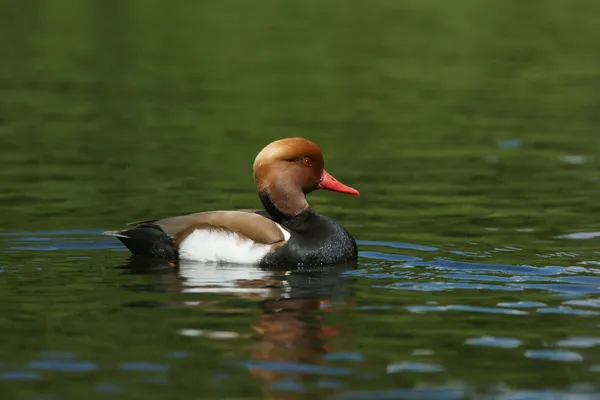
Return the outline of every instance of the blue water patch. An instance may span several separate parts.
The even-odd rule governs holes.
[[[0,373],[0,380],[20,381],[21,380],[36,380],[42,378],[38,373],[30,371],[5,371]]]
[[[54,240],[52,239],[54,238],[40,237],[22,237],[17,239],[16,240],[16,241],[23,242],[46,242]]]
[[[553,277],[543,276],[530,276],[524,275],[508,277],[506,276],[499,276],[483,274],[465,273],[448,273],[438,275],[438,277],[450,279],[469,280],[476,281],[497,282],[510,283],[531,281],[538,282],[552,282],[557,280]]]
[[[588,155],[562,155],[557,157],[558,160],[566,164],[571,164],[575,165],[584,164],[590,161],[593,157]]]
[[[289,379],[284,379],[271,383],[270,389],[276,391],[282,391],[295,392],[300,393],[305,391],[304,387],[301,383],[294,379],[288,378]]]
[[[364,361],[364,357],[362,354],[355,352],[338,352],[336,353],[326,353],[323,357],[324,360],[331,361],[354,361],[352,362]]]
[[[416,356],[429,356],[434,354],[436,353],[432,350],[428,349],[414,349],[411,354],[411,355]]]
[[[401,399],[412,400],[429,399],[452,400],[456,400],[464,398],[466,394],[463,389],[451,388],[440,388],[430,387],[428,388],[420,388],[410,389],[402,388],[386,390],[360,391],[348,391],[334,394],[332,399],[341,400],[386,400]]]
[[[53,241],[45,246],[34,245],[28,246],[10,246],[5,249],[8,251],[65,251],[88,250],[95,250],[110,249],[114,247],[114,246],[103,242],[74,240],[63,240],[59,241]]]
[[[542,302],[532,301],[520,301],[516,302],[501,302],[496,305],[500,307],[517,308],[533,308],[546,307],[546,304]]]
[[[30,368],[35,369],[48,370],[62,372],[87,372],[96,370],[97,368],[96,364],[91,362],[83,361],[74,361],[52,360],[38,360],[36,361],[32,361],[28,364]]]
[[[493,252],[514,252],[521,251],[524,249],[517,247],[510,246],[506,247],[498,247],[494,248]]]
[[[479,274],[459,274],[455,273],[435,275],[436,278],[443,278],[445,281],[437,281],[415,282],[416,278],[425,279],[433,275],[419,274],[408,275],[404,273],[398,273],[392,272],[376,274],[369,274],[368,271],[362,271],[368,278],[394,278],[408,280],[383,286],[373,286],[375,287],[402,290],[425,291],[439,291],[455,289],[491,290],[504,291],[522,291],[527,289],[542,290],[564,294],[585,294],[600,293],[600,282],[597,282],[597,278],[581,277],[562,277],[532,276],[522,275],[510,277]],[[490,282],[505,283],[501,285],[476,282]],[[586,304],[590,306],[597,307],[593,301]],[[472,282],[460,282],[462,281],[474,281]]]
[[[494,394],[493,396],[481,396],[482,399],[489,400],[596,400],[600,399],[600,393],[581,392],[572,390],[567,391],[546,389],[534,390],[508,390],[503,387],[503,393]]]
[[[387,373],[413,372],[424,373],[429,373],[442,372],[446,370],[442,365],[436,364],[425,363],[417,362],[400,362],[396,363],[389,364],[386,368]]]
[[[383,310],[389,310],[395,308],[393,307],[388,305],[384,305],[378,306],[380,305],[374,306],[367,305],[363,305],[361,306],[356,306],[355,309],[358,310],[368,311]]]
[[[472,306],[460,305],[434,306],[436,305],[412,305],[403,307],[409,311],[417,313],[430,312],[453,311],[459,311],[483,313],[499,314],[514,315],[527,315],[528,312],[521,310],[512,309],[504,308],[496,308]]]
[[[163,364],[147,362],[124,362],[119,365],[118,369],[124,371],[152,372],[163,372],[168,370],[170,366]]]
[[[92,235],[101,235],[103,231],[102,230],[88,229],[86,230],[58,230],[40,231],[30,232],[32,231],[10,232],[0,232],[0,236],[12,236],[16,237],[35,236],[39,236],[43,237],[48,236],[66,236],[73,235],[71,236]]]
[[[71,251],[111,249],[118,247],[118,243],[114,240],[108,237],[101,235],[103,231],[97,230],[72,230],[70,231],[52,231],[28,232],[0,233],[11,245],[4,249],[9,252],[18,251]]]
[[[492,255],[486,252],[480,253],[479,253],[467,251],[453,250],[450,251],[450,253],[462,256],[464,256],[472,258],[488,258]]]
[[[373,268],[371,269],[360,269],[344,271],[342,274],[344,275],[351,276],[363,277],[373,279],[379,279],[396,278],[398,275],[394,272],[376,272],[381,270],[381,268]]]
[[[600,337],[577,336],[573,336],[566,339],[558,341],[556,344],[559,347],[586,348],[590,348],[600,346]]]
[[[490,264],[462,262],[443,259],[424,262],[417,262],[412,265],[416,266],[431,267],[438,269],[481,271],[494,271],[499,273],[525,275],[557,275],[564,272],[564,268],[559,266],[534,267],[527,265]]]
[[[487,336],[483,336],[478,338],[473,338],[467,339],[465,343],[469,345],[484,346],[490,347],[505,348],[516,348],[523,344],[521,340],[513,338]]]
[[[575,233],[571,233],[557,236],[554,238],[561,239],[566,239],[583,240],[587,240],[596,238],[600,237],[600,232],[573,232]]]
[[[572,299],[574,300],[569,300],[564,302],[563,304],[568,305],[572,305],[585,307],[600,308],[600,299]]]
[[[511,291],[521,291],[523,288],[518,287],[477,283],[464,283],[456,282],[458,283],[434,282],[421,283],[403,282],[386,285],[374,285],[373,287],[399,290],[422,291],[442,291],[454,289],[486,290]]]
[[[242,361],[237,364],[247,368],[255,370],[272,371],[282,373],[297,373],[321,375],[347,375],[351,372],[349,368],[314,365],[298,362],[294,362],[260,361]]]
[[[556,279],[556,280],[560,282],[573,283],[577,283],[589,285],[600,286],[600,277],[594,276],[567,276],[565,277],[560,277]]]
[[[421,258],[412,256],[396,254],[385,253],[369,251],[363,251],[358,253],[360,257],[377,259],[389,261],[418,261],[422,260]]]
[[[593,316],[600,315],[600,312],[588,310],[584,310],[574,309],[570,307],[561,306],[557,308],[541,308],[537,310],[538,313],[547,314],[559,314],[572,315],[589,316]]]
[[[402,249],[408,249],[428,252],[432,252],[439,251],[439,249],[435,247],[406,243],[391,242],[369,241],[361,240],[357,240],[357,245],[372,246],[377,246],[393,248]]]
[[[498,147],[503,148],[510,149],[519,148],[523,146],[523,141],[520,139],[506,139],[498,141]]]
[[[600,261],[596,260],[584,260],[577,263],[580,264],[585,265],[589,265],[600,266]],[[597,269],[593,270],[597,273],[599,273],[600,270]],[[600,252],[595,252],[593,253],[597,256]]]
[[[571,362],[576,362],[583,361],[583,357],[578,353],[570,351],[562,350],[553,350],[549,349],[547,350],[529,350],[525,352],[525,357],[535,359],[539,359],[556,361]]]
[[[569,294],[583,294],[600,293],[600,287],[597,287],[585,285],[563,284],[522,284],[518,285],[523,289],[542,290]]]

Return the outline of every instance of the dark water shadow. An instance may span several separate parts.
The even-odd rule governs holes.
[[[349,369],[329,365],[330,355],[351,353],[352,332],[339,324],[339,314],[344,312],[344,306],[354,303],[356,278],[343,273],[356,268],[355,264],[296,271],[266,270],[252,266],[190,262],[182,262],[177,265],[170,263],[133,257],[127,263],[119,267],[128,273],[137,274],[150,274],[159,278],[156,287],[129,288],[135,290],[144,290],[190,294],[216,294],[225,298],[244,299],[258,309],[250,328],[258,335],[252,345],[249,359],[238,361],[235,366],[245,368],[254,376],[260,379],[267,388],[280,384],[302,385],[301,381],[314,376],[329,379],[336,376],[351,374]],[[203,306],[207,303],[183,300],[161,305],[178,307]],[[158,304],[137,304],[136,306],[151,307]],[[346,343],[339,348],[335,343]]]
[[[353,263],[299,270],[270,269],[249,265],[225,263],[212,263],[188,261],[172,262],[141,257],[132,256],[122,265],[115,267],[129,274],[144,275],[152,275],[159,278],[153,290],[186,293],[216,293],[242,297],[256,295],[266,300],[280,297],[294,299],[332,298],[349,296],[348,287],[358,278],[343,274],[356,268],[358,263]],[[136,285],[130,285],[129,289],[135,290]]]

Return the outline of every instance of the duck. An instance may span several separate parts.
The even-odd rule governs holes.
[[[339,181],[325,170],[323,153],[315,143],[305,138],[295,137],[272,141],[257,154],[253,164],[253,174],[255,185],[264,209],[250,209],[207,211],[152,220],[139,221],[128,223],[125,229],[105,231],[104,235],[115,237],[135,256],[142,256],[176,263],[181,260],[238,264],[254,264],[264,267],[315,267],[356,262],[358,253],[356,241],[351,234],[332,218],[320,214],[310,207],[306,198],[308,194],[317,190],[327,190],[359,197],[359,191]]]

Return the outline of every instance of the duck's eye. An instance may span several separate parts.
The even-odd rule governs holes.
[[[310,159],[306,158],[304,158],[303,163],[306,167],[311,167],[312,165],[312,163]]]

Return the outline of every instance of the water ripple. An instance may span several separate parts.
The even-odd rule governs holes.
[[[559,266],[536,267],[525,265],[492,264],[474,263],[462,262],[443,259],[433,261],[419,262],[412,264],[416,266],[432,267],[436,269],[461,270],[494,271],[500,273],[528,275],[557,275],[564,272],[564,268]]]
[[[299,373],[321,375],[346,375],[350,374],[350,369],[341,367],[334,367],[308,364],[300,362],[270,361],[258,361],[255,360],[251,361],[243,361],[238,364],[252,370],[271,371],[281,373]]]
[[[506,400],[600,400],[600,394],[595,393],[568,391],[564,391],[545,389],[540,390],[507,390],[509,392],[497,394],[493,396],[484,396],[483,399]]]
[[[600,299],[596,298],[591,298],[589,299],[577,299],[569,300],[563,303],[563,304],[570,305],[583,306],[585,307],[600,308]]]
[[[377,246],[393,248],[400,249],[406,249],[422,251],[428,252],[432,252],[439,251],[439,249],[435,247],[421,245],[408,243],[391,242],[369,241],[361,240],[357,240],[357,245],[372,246]]]
[[[36,361],[32,361],[28,364],[30,368],[35,369],[50,370],[54,371],[67,372],[87,372],[96,370],[97,368],[96,364],[91,362],[83,361],[72,361],[50,360],[40,360]]]
[[[600,237],[600,232],[573,232],[575,233],[571,233],[563,235],[556,236],[557,239],[567,239],[584,240],[593,239],[599,237]]]
[[[405,399],[409,400],[416,399],[431,399],[452,400],[456,400],[464,398],[466,394],[462,389],[453,388],[435,387],[430,387],[426,388],[420,388],[410,389],[402,388],[386,390],[360,391],[349,391],[336,394],[332,397],[337,400],[372,400]]]
[[[558,341],[556,345],[560,347],[568,347],[585,348],[589,348],[593,347],[600,346],[600,337],[575,336],[573,336],[566,339]]]
[[[124,362],[119,365],[119,370],[126,371],[130,371],[153,372],[162,372],[168,370],[169,366],[164,364],[153,363],[147,362]]]
[[[438,372],[442,372],[446,369],[442,365],[426,363],[414,362],[401,362],[389,364],[386,368],[387,373],[409,372],[430,373]]]
[[[525,357],[533,359],[540,359],[556,361],[571,362],[576,362],[583,361],[583,357],[578,353],[570,351],[562,350],[529,350],[525,352]]]
[[[524,289],[543,290],[553,292],[557,292],[579,294],[600,293],[600,287],[596,287],[584,285],[560,284],[523,284],[518,286]]]
[[[395,254],[367,251],[358,252],[360,257],[370,258],[391,261],[420,261],[422,258],[412,256]]]
[[[323,357],[324,360],[331,361],[352,361],[356,362],[360,361],[364,361],[364,357],[361,353],[351,352],[346,352],[342,353],[338,352],[336,353],[326,353]]]
[[[300,393],[305,391],[304,385],[298,381],[294,379],[288,378],[271,383],[270,389],[277,391],[283,391],[296,392]]]
[[[429,305],[413,305],[409,306],[405,306],[404,308],[412,312],[418,313],[429,312],[452,311],[461,311],[483,313],[489,313],[513,315],[527,315],[528,312],[521,310],[502,308],[480,307],[476,306],[456,305],[439,306]]]
[[[0,372],[0,380],[20,381],[21,380],[36,380],[41,378],[40,374],[30,371],[6,371],[4,372]]]
[[[555,278],[548,277],[544,276],[513,276],[511,277],[480,274],[450,273],[446,274],[439,275],[439,277],[451,279],[469,280],[476,281],[506,282],[508,283],[517,282],[536,281],[547,282],[551,282],[556,281]]]
[[[521,340],[513,338],[508,338],[487,336],[483,336],[478,338],[472,338],[468,339],[465,343],[470,345],[483,346],[495,347],[502,348],[516,348],[523,344]]]
[[[593,311],[587,310],[580,310],[562,306],[557,308],[541,308],[537,310],[538,313],[549,314],[561,314],[572,315],[589,316],[593,316],[600,315],[600,312]]]
[[[26,232],[0,233],[0,237],[4,237],[7,242],[11,244],[5,248],[5,251],[11,252],[28,251],[69,251],[123,249],[115,241],[110,238],[101,236],[102,231],[98,230],[67,230],[65,231],[57,230],[55,231]]]
[[[520,291],[523,289],[519,287],[497,285],[483,284],[459,283],[433,282],[421,283],[400,282],[402,283],[398,283],[382,286],[377,285],[373,287],[401,290],[424,291],[442,291],[450,289],[464,289],[483,290],[516,291]]]
[[[496,305],[500,307],[519,308],[531,308],[546,307],[546,304],[542,302],[532,301],[520,301],[516,302],[501,302]]]

